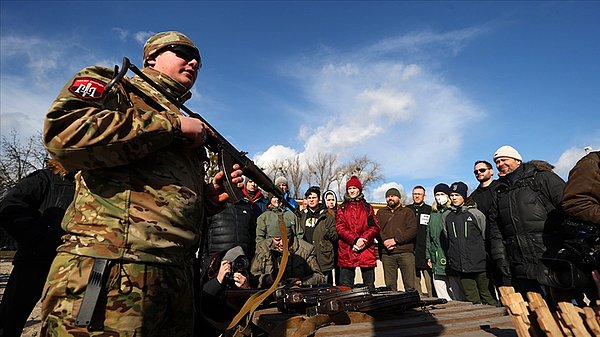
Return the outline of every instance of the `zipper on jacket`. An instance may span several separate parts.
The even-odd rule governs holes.
[[[457,238],[456,227],[455,229],[455,224],[456,223],[452,222],[453,232],[455,236],[455,238]]]
[[[464,237],[466,238],[468,237],[467,232],[467,221],[465,221],[464,224]]]

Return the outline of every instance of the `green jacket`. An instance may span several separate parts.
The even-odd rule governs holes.
[[[428,233],[426,245],[426,259],[431,260],[432,264],[432,270],[435,275],[446,275],[446,253],[447,248],[445,242],[447,241],[442,237],[444,224],[442,222],[442,214],[449,209],[443,206],[438,206],[438,210],[432,210],[428,225]]]
[[[267,232],[269,225],[279,221],[279,214],[283,212],[283,216],[287,228],[291,227],[294,234],[297,238],[302,238],[304,233],[303,225],[301,226],[295,214],[292,211],[279,207],[277,208],[269,208],[264,212],[257,218],[256,233],[256,238],[255,240],[257,245],[268,237]]]
[[[79,170],[75,178],[76,195],[62,222],[63,229],[67,232],[66,241],[57,251],[79,255],[130,261],[186,265],[197,249],[200,230],[206,205],[214,212],[220,207],[207,201],[202,158],[197,155],[197,150],[188,149],[182,139],[179,120],[180,110],[139,77],[122,79],[127,85],[116,84],[110,91],[105,91],[106,84],[113,78],[114,70],[101,67],[90,67],[82,70],[66,84],[47,112],[44,127],[44,142],[49,153],[69,171]],[[191,95],[182,85],[156,70],[144,67],[143,72],[182,101]],[[146,97],[150,97],[161,104],[154,104]]]
[[[308,285],[325,284],[326,278],[321,272],[316,257],[314,247],[302,239],[295,238],[289,249],[289,255],[285,271],[281,281],[292,278],[297,278],[301,279],[304,285]],[[252,261],[250,271],[253,277],[258,279],[258,288],[266,288],[270,286],[276,277],[278,267],[281,261],[282,253],[275,249],[271,238],[264,240],[257,245],[255,255]]]
[[[313,244],[316,256],[321,272],[327,272],[334,269],[335,265],[335,254],[337,254],[337,247],[338,235],[336,229],[336,221],[334,212],[330,212],[325,208],[320,210],[320,212],[316,220],[316,223],[313,235]],[[306,220],[306,213],[303,213],[300,223],[303,226]]]

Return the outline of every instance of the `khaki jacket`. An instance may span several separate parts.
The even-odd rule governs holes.
[[[304,285],[313,285],[326,283],[326,278],[320,271],[313,246],[302,239],[295,238],[289,249],[289,255],[285,271],[281,281],[292,278],[297,278],[301,279]],[[255,255],[252,261],[250,272],[258,281],[258,288],[266,288],[271,285],[276,276],[278,267],[282,257],[282,253],[278,252],[275,248],[271,238],[267,238],[257,245]]]

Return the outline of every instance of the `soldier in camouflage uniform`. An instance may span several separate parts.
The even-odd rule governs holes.
[[[74,202],[66,212],[62,225],[67,234],[52,265],[42,297],[42,336],[86,336],[91,335],[130,336],[192,336],[194,313],[191,260],[198,246],[201,224],[204,216],[222,210],[227,197],[222,185],[224,173],[220,171],[209,185],[204,182],[203,158],[198,154],[209,130],[203,122],[182,115],[177,107],[139,77],[127,78],[107,90],[107,84],[115,75],[113,70],[96,66],[83,69],[64,87],[47,114],[44,127],[44,141],[49,152],[68,170],[81,170],[76,176],[76,193]],[[163,32],[150,37],[144,46],[142,72],[183,102],[188,99],[201,64],[200,52],[189,38],[178,32]],[[94,306],[95,310],[88,327],[76,323],[86,292],[95,285],[88,282],[94,263],[103,259],[108,260],[102,291]],[[242,186],[241,171],[236,168],[231,177],[234,184]]]

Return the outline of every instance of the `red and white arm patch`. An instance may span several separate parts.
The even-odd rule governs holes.
[[[73,84],[70,86],[69,91],[78,97],[85,100],[92,100],[102,98],[106,84],[103,82],[97,79],[86,77],[80,77],[74,79]]]

